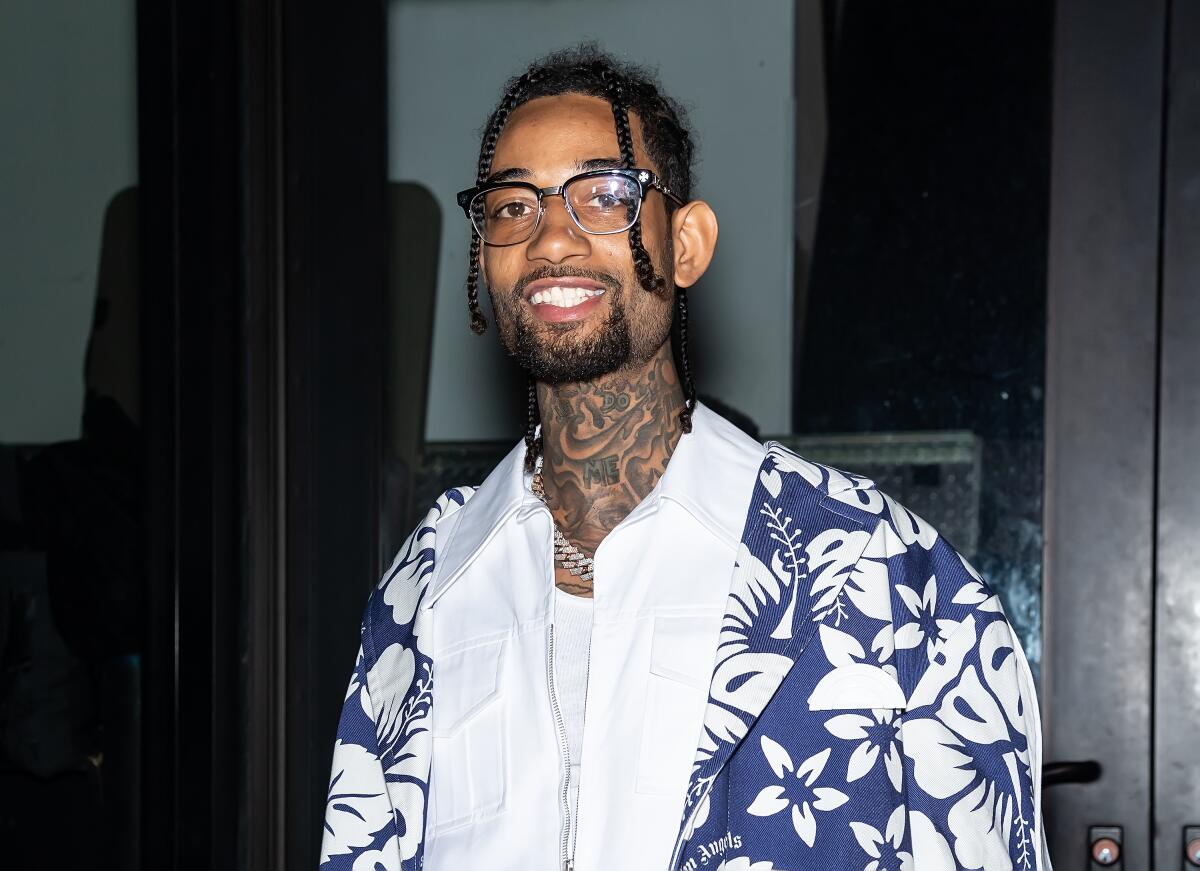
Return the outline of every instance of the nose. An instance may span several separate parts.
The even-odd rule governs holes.
[[[544,212],[534,235],[527,243],[526,254],[528,260],[550,263],[561,263],[575,257],[585,257],[590,254],[590,243],[585,232],[578,227],[567,211],[564,201],[559,196],[547,196],[544,201]]]

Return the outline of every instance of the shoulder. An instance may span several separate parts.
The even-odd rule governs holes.
[[[773,440],[767,443],[760,473],[760,483],[778,499],[786,490],[786,497],[794,500],[816,499],[830,509],[843,514],[866,528],[873,529],[897,503],[877,488],[872,479],[806,459],[791,449]]]
[[[745,469],[756,469],[762,462],[767,446],[703,403],[698,401],[693,412],[693,426],[702,439],[705,462],[736,466]]]
[[[912,623],[950,630],[975,613],[990,619],[1004,619],[997,595],[971,565],[931,524],[877,487],[871,479],[805,459],[783,445],[770,442],[760,470],[755,500],[769,517],[809,518],[807,539],[810,564],[820,565],[840,549],[843,553],[831,566],[838,576],[827,579],[878,619],[886,619],[899,627],[897,646],[908,645],[917,629],[902,629]]]
[[[819,597],[814,601],[814,619],[822,624],[821,640],[837,650],[862,648],[863,660],[892,670],[906,696],[973,656],[978,660],[982,650],[1019,650],[1020,644],[1006,617],[999,595],[956,548],[929,523],[877,487],[870,479],[815,463],[778,444],[770,444],[756,491],[774,537],[787,518],[814,517],[804,537],[806,564]],[[847,617],[861,637],[853,644],[845,639]],[[1029,675],[1022,655],[1015,655],[1011,661]],[[769,545],[758,557],[769,561],[773,549]],[[805,509],[819,503],[823,513]],[[927,694],[922,689],[913,702]]]
[[[364,614],[362,629],[364,653],[369,659],[375,659],[379,651],[391,644],[416,636],[415,625],[416,614],[429,586],[437,561],[439,531],[469,502],[478,488],[462,486],[449,489],[439,496],[401,546],[392,563],[372,592]]]
[[[870,534],[871,546],[864,556],[890,558],[908,553],[919,554],[950,547],[932,525],[877,487],[871,479],[809,460],[777,442],[769,442],[760,468],[757,493],[764,502],[773,502],[792,510],[802,510],[807,502],[818,506],[842,518],[838,525],[857,528]]]

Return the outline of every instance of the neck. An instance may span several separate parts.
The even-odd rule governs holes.
[[[538,384],[543,446],[543,486],[558,528],[578,549],[591,556],[602,539],[651,491],[664,472],[682,433],[678,416],[685,402],[668,341],[645,364],[589,382],[553,385]]]

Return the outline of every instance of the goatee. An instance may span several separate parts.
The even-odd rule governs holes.
[[[507,352],[538,381],[548,384],[572,383],[593,380],[621,369],[630,361],[632,340],[628,322],[622,304],[623,286],[613,275],[587,270],[542,268],[525,276],[503,300],[510,311],[511,330],[500,330],[502,342]],[[602,325],[585,339],[575,337],[582,323],[557,325],[550,331],[540,330],[523,302],[524,292],[529,283],[544,278],[562,278],[581,277],[602,283],[607,289],[609,313]]]

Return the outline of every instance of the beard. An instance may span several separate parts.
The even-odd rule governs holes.
[[[623,308],[613,305],[602,326],[585,339],[574,339],[571,334],[577,331],[578,324],[556,329],[556,334],[548,339],[539,336],[527,316],[519,317],[514,325],[511,344],[505,339],[504,345],[509,354],[538,381],[548,384],[556,384],[591,381],[621,369],[630,362],[632,344],[627,320]]]
[[[669,313],[662,329],[651,328],[649,332],[662,335],[640,335],[646,330],[632,331],[623,305],[627,286],[641,290],[631,275],[627,282],[610,273],[574,268],[544,266],[524,276],[508,292],[491,294],[502,344],[509,355],[538,381],[549,385],[591,381],[650,358],[666,338],[670,325]],[[584,328],[583,323],[546,324],[535,317],[524,301],[524,292],[529,284],[541,278],[585,278],[605,285],[610,310],[603,323],[585,338],[578,335]]]

